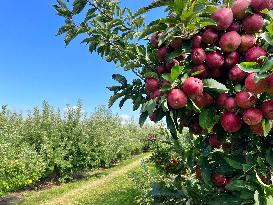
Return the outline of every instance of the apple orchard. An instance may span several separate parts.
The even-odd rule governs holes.
[[[182,193],[181,204],[255,204],[273,204],[273,135],[272,131],[273,109],[273,47],[273,0],[263,0],[209,1],[197,0],[160,0],[140,9],[134,14],[128,9],[121,9],[118,2],[100,1],[74,1],[72,12],[61,2],[56,8],[59,15],[66,18],[66,24],[60,29],[59,34],[67,33],[65,39],[67,44],[78,35],[84,33],[89,36],[82,41],[88,45],[91,52],[97,52],[108,61],[118,64],[127,71],[133,71],[137,77],[130,83],[120,74],[113,75],[113,79],[121,85],[109,87],[114,93],[109,102],[110,106],[119,98],[121,108],[128,98],[133,101],[133,110],[141,109],[140,124],[142,125],[148,117],[155,123],[164,119],[171,134],[174,145],[174,151],[179,160],[175,165],[179,166],[173,174],[176,178],[173,186]],[[145,24],[143,14],[157,7],[163,7],[166,17],[155,20],[149,24]],[[183,136],[191,140],[194,148],[186,151],[181,149],[179,139],[185,130],[189,130],[188,134]],[[82,23],[77,25],[73,20],[73,16],[82,12],[85,7],[89,7],[86,17]],[[184,175],[188,175],[195,178],[196,182],[192,182],[190,178],[180,177]],[[146,44],[141,42],[148,39]]]

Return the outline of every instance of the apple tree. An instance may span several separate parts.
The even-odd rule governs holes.
[[[119,84],[109,87],[113,94],[109,101],[109,107],[118,100],[121,108],[127,100],[133,101],[133,110],[140,109],[141,113],[139,121],[141,126],[148,117],[155,122],[165,119],[175,145],[174,149],[181,157],[181,169],[173,173],[177,177],[178,184],[189,180],[181,177],[182,173],[195,173],[195,177],[198,181],[197,186],[198,193],[191,194],[191,185],[177,188],[183,196],[185,204],[259,204],[273,204],[273,136],[272,132],[273,108],[273,10],[273,0],[228,0],[224,1],[212,0],[158,0],[134,12],[127,8],[122,8],[120,1],[104,0],[80,0],[68,1],[57,0],[55,7],[58,15],[64,17],[66,23],[58,30],[58,35],[65,34],[65,42],[67,46],[76,36],[83,38],[82,43],[87,45],[91,53],[96,52],[109,62],[113,62],[125,70],[135,74],[135,78],[131,83],[123,76],[117,73],[111,77]],[[186,151],[182,149],[179,143],[179,135],[187,127],[190,133],[186,136],[194,143],[194,148]],[[148,23],[145,19],[145,14],[156,8],[162,8],[163,17]]]

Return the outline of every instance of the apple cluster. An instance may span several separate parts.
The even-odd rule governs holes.
[[[161,91],[161,88],[170,84],[170,82],[153,78],[146,78],[145,90],[150,99],[156,99],[167,93],[168,107],[174,110],[178,110],[188,105],[189,100],[193,101],[198,108],[205,109],[212,106],[216,107],[221,117],[219,122],[224,130],[229,133],[235,133],[240,131],[243,126],[248,126],[254,135],[262,136],[264,132],[262,124],[263,119],[267,119],[271,123],[273,119],[273,74],[269,74],[266,78],[257,82],[255,78],[256,73],[248,73],[240,69],[239,63],[244,62],[256,62],[261,65],[264,63],[263,56],[269,56],[269,53],[263,48],[258,40],[257,35],[264,27],[265,22],[263,18],[262,10],[267,9],[271,10],[273,7],[273,0],[236,0],[230,8],[223,7],[219,8],[212,14],[211,18],[216,22],[216,26],[209,26],[205,28],[192,39],[191,53],[190,57],[192,67],[188,78],[183,81],[181,85],[175,86],[166,93]],[[182,39],[178,38],[174,38],[168,45],[164,44],[158,47],[159,39],[162,34],[159,32],[152,34],[151,43],[157,50],[157,58],[160,63],[157,70],[159,76],[166,73],[170,73],[172,68],[184,62],[186,57],[182,55],[170,61],[166,61],[166,57],[169,52],[181,49],[182,45]],[[203,80],[211,78],[226,85],[231,82],[234,85],[240,85],[241,89],[236,93],[221,93],[216,96],[208,91],[205,92]],[[199,115],[190,111],[183,114],[180,120],[183,127],[189,127],[192,133],[197,135],[204,134],[208,134],[207,130],[202,128],[199,124]],[[216,173],[212,173],[212,181],[218,186],[224,186],[229,183],[229,179]],[[212,133],[208,138],[208,143],[214,148],[219,148],[224,145],[218,138],[216,134]],[[261,101],[260,95],[265,94],[270,97]],[[156,121],[156,111],[150,117],[152,121]],[[196,172],[199,177],[200,174],[200,167],[196,167]]]
[[[243,123],[249,125],[254,134],[262,135],[263,133],[261,122],[263,118],[273,120],[273,100],[264,101],[260,107],[256,107],[257,95],[267,92],[271,95],[273,94],[273,76],[272,74],[265,79],[255,83],[255,73],[247,73],[239,68],[238,63],[243,62],[254,62],[263,63],[261,56],[268,56],[268,52],[257,44],[255,36],[264,26],[264,20],[260,11],[266,8],[270,10],[273,6],[272,1],[244,0],[236,0],[231,9],[224,7],[220,8],[213,13],[211,17],[217,24],[217,26],[210,26],[192,39],[192,47],[191,60],[193,65],[190,77],[184,81],[182,86],[170,90],[167,97],[169,106],[173,109],[177,110],[187,105],[188,99],[191,99],[200,109],[208,107],[212,105],[217,105],[219,109],[223,110],[221,121],[222,126],[226,132],[235,132],[239,131]],[[219,81],[231,81],[235,84],[241,84],[245,89],[235,95],[230,95],[224,92],[214,99],[210,94],[203,91],[203,85],[202,80],[207,78],[221,79]],[[180,38],[175,38],[169,46],[165,45],[157,48],[157,58],[161,63],[157,69],[158,74],[170,73],[173,66],[177,65],[186,58],[184,54],[168,62],[165,61],[167,53],[177,49],[181,49],[182,41]],[[160,81],[154,78],[146,78],[145,90],[151,99],[158,98],[164,94],[160,88],[169,84],[166,80]],[[191,122],[190,126],[194,134],[201,134],[203,130],[198,124],[198,118],[196,121]],[[151,38],[151,42],[156,48],[161,33],[157,32]],[[213,51],[205,51],[212,46],[219,48]],[[256,13],[249,14],[246,12],[251,8]],[[152,119],[156,119],[155,114]]]

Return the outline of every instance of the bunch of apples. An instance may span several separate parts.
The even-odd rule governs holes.
[[[162,91],[163,87],[171,84],[160,76],[170,73],[173,67],[183,64],[186,59],[186,55],[184,54],[170,61],[166,61],[168,53],[181,49],[183,42],[182,38],[176,37],[169,43],[158,46],[161,32],[157,32],[152,35],[150,42],[156,49],[156,53],[159,64],[157,71],[159,78],[146,78],[145,85],[145,91],[150,99],[157,99],[167,94],[167,101],[170,109],[177,110],[187,107],[190,100],[194,102],[199,109],[206,109],[212,106],[216,108],[221,117],[218,124],[220,124],[225,132],[230,133],[239,133],[243,126],[249,128],[254,135],[261,136],[265,133],[262,124],[263,119],[270,120],[270,125],[273,118],[273,74],[269,72],[267,77],[259,81],[255,79],[256,73],[252,73],[241,70],[239,64],[242,62],[256,62],[262,66],[264,62],[263,58],[271,55],[262,45],[258,39],[259,34],[263,29],[265,25],[263,10],[266,9],[271,10],[273,7],[273,0],[236,0],[230,8],[222,7],[217,9],[211,16],[216,24],[215,26],[209,26],[200,31],[191,41],[191,49],[190,58],[191,70],[188,74],[189,77],[180,84],[173,86],[168,92]],[[215,133],[210,133],[199,125],[199,114],[189,109],[180,119],[181,126],[188,127],[193,134],[199,135],[203,134],[208,135],[208,143],[214,148],[221,148],[223,144]],[[239,85],[242,89],[235,93],[231,92],[220,93],[216,95],[205,90],[203,80],[205,79],[214,79],[226,85],[230,84]],[[215,185],[220,186],[226,186],[231,180],[213,171],[211,178]],[[150,117],[151,121],[156,121],[157,115],[156,110]],[[196,166],[196,171],[198,178],[200,175],[200,167]],[[264,99],[261,98],[262,95],[269,96]]]

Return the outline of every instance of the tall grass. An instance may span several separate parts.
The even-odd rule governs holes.
[[[91,170],[100,167],[106,167],[110,166],[119,160],[127,158],[134,154],[142,152],[147,145],[146,137],[150,134],[155,133],[157,129],[153,126],[146,125],[141,129],[136,122],[131,121],[123,125],[119,116],[114,114],[108,109],[104,107],[98,107],[95,112],[89,115],[83,113],[82,106],[79,102],[76,108],[68,108],[64,114],[50,106],[45,101],[41,109],[35,108],[25,116],[21,114],[10,112],[7,107],[3,106],[0,115],[0,195],[10,191],[14,191],[23,187],[48,178],[53,178],[62,181],[72,178],[74,173],[80,171]]]

